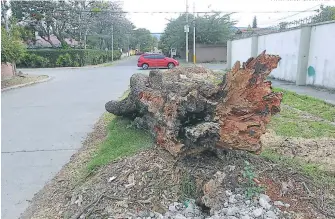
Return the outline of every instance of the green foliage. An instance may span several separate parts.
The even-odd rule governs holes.
[[[252,28],[257,28],[257,18],[258,17],[254,16],[252,26]]]
[[[262,192],[264,191],[264,188],[257,185],[254,180],[256,177],[256,175],[248,161],[244,161],[245,165],[244,170],[242,174],[243,176],[246,180],[246,192],[245,190],[246,196],[247,198],[251,198],[255,196],[257,196]]]
[[[72,66],[73,62],[71,57],[70,54],[66,53],[67,54],[61,55],[57,58],[56,65],[61,67],[65,67]]]
[[[153,37],[150,32],[150,31],[144,28],[141,28],[134,30],[132,35],[131,42],[130,46],[133,48],[138,48],[141,50],[139,51],[148,52],[154,47],[157,42],[157,38]]]
[[[191,174],[187,173],[185,173],[182,178],[181,187],[181,195],[180,197],[181,201],[184,201],[188,199],[196,199],[197,197],[197,192],[195,179]]]
[[[335,122],[335,107],[321,100],[305,95],[301,95],[294,92],[293,92],[278,88],[275,88],[274,91],[281,92],[283,92],[283,99],[282,103],[283,103],[292,107],[306,112],[320,118],[333,122]]]
[[[117,159],[134,154],[140,150],[152,146],[153,140],[149,133],[131,126],[131,121],[125,118],[119,117],[115,117],[110,123],[108,127],[108,135],[93,158],[88,164],[87,168],[90,172],[95,170],[100,167],[105,165]]]
[[[48,67],[49,63],[49,61],[48,59],[41,56],[35,55],[37,54],[32,54],[26,53],[22,59],[20,63],[18,63],[18,66],[22,66],[35,68]]]
[[[23,58],[26,51],[26,48],[20,38],[16,28],[14,27],[13,27],[8,34],[5,29],[2,26],[1,31],[1,62],[9,62],[13,63],[18,62]]]
[[[190,23],[195,21],[196,27],[196,42],[203,44],[225,44],[231,35],[230,27],[235,24],[230,19],[229,15],[221,15],[220,13],[216,13],[212,15],[199,16],[194,19],[193,15],[189,14],[189,19]],[[177,18],[170,21],[167,25],[161,37],[159,46],[162,50],[164,54],[168,54],[171,48],[176,48],[180,49],[185,47],[185,39],[184,26],[186,23],[186,13]],[[193,39],[193,30],[192,25],[188,24],[190,25],[189,40],[189,44],[192,45]]]
[[[88,50],[74,49],[65,50],[61,49],[40,49],[36,50],[29,50],[26,52],[30,55],[23,57],[22,61],[17,65],[20,67],[76,67],[88,65],[92,65],[101,64],[107,62],[112,61],[112,55],[112,51],[93,50],[87,49]],[[114,58],[113,60],[117,60],[121,58],[121,52],[117,50],[118,51],[114,51]],[[43,57],[44,59],[42,60],[38,57]],[[37,64],[41,62],[42,64]]]

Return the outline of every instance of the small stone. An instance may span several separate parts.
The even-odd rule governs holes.
[[[231,196],[232,194],[233,193],[229,190],[226,190],[225,192],[227,196]]]
[[[228,216],[228,219],[239,219],[237,217],[233,216]]]
[[[250,200],[246,200],[245,203],[246,205],[250,205],[251,200],[250,202]]]
[[[240,194],[236,194],[235,198],[238,200],[242,199],[242,195]]]
[[[266,217],[270,219],[277,219],[277,217],[275,213],[276,212],[271,211],[267,211],[266,213]]]
[[[290,204],[286,203],[283,205],[287,208],[291,207],[290,206]]]
[[[155,217],[155,214],[152,212],[150,212],[150,217]]]
[[[178,214],[176,215],[172,218],[179,219],[188,219],[186,217],[181,214]]]
[[[251,219],[249,215],[244,215],[240,217],[242,218],[240,219]]]
[[[236,207],[230,207],[229,209],[228,207],[227,214],[228,216],[232,216],[236,215],[236,213],[240,210]]]
[[[264,194],[260,194],[260,198],[262,198],[266,200],[268,202],[272,201],[271,200],[269,196]]]
[[[221,209],[220,213],[222,213],[226,215],[228,212],[228,208],[224,208],[222,209]]]
[[[259,200],[260,207],[261,206],[265,209],[269,210],[271,207],[271,206],[268,202],[265,197],[260,197]]]
[[[228,203],[227,200],[224,204],[224,207],[227,208],[228,207]]]
[[[258,208],[253,211],[253,216],[256,217],[260,217],[263,213],[263,209],[262,208]]]
[[[274,204],[276,206],[284,206],[284,203],[280,201],[275,201]]]
[[[232,203],[233,204],[237,202],[236,198],[235,200],[235,195],[231,195],[229,198],[229,203]]]

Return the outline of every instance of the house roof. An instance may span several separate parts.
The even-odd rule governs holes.
[[[46,41],[39,36],[36,36],[36,41],[35,43],[31,41],[29,43],[28,41],[28,46],[33,47],[41,47],[45,48],[52,47],[50,43]],[[65,38],[65,42],[70,46],[76,46],[80,43],[79,42],[71,38]],[[61,42],[59,41],[55,35],[51,35],[50,38],[51,42],[57,47],[59,47],[61,46]]]

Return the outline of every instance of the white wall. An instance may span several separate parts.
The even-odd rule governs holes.
[[[300,39],[300,30],[301,29],[283,32],[260,36],[258,38],[258,54],[265,50],[267,54],[273,54],[278,55],[282,58],[277,68],[272,71],[270,75],[276,78],[289,81],[296,81],[296,74],[298,66],[298,59]]]
[[[308,67],[310,66],[314,68],[316,74],[309,76],[307,73],[307,78],[306,83],[309,84],[327,87],[335,88],[335,23],[326,24],[317,26],[312,26],[311,29],[310,47],[309,52]]]
[[[250,38],[246,38],[244,39],[236,40],[232,41],[232,49],[231,54],[232,58],[231,59],[231,66],[235,66],[234,65],[236,61],[240,61],[241,64],[249,59],[251,55],[251,45],[252,39]]]

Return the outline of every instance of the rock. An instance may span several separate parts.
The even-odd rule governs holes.
[[[224,207],[227,208],[229,204],[228,204],[227,200],[224,204]]]
[[[183,214],[178,214],[173,217],[176,219],[186,219],[188,218],[182,215]]]
[[[241,200],[242,199],[242,195],[240,194],[236,194],[235,197],[237,200]]]
[[[237,202],[236,198],[235,200],[235,195],[231,195],[229,198],[229,203],[233,204]]]
[[[274,204],[276,206],[284,206],[284,203],[280,201],[275,201]]]
[[[269,196],[264,194],[260,194],[259,198],[265,199],[267,202],[270,202],[271,200]]]
[[[226,190],[225,192],[227,196],[231,196],[233,194],[230,190]]]
[[[150,212],[150,217],[155,217],[155,214],[152,212]]]
[[[226,219],[239,219],[237,217],[233,216],[228,216],[228,218]]]
[[[181,203],[174,202],[173,204],[169,206],[169,211],[170,211],[174,212],[179,210],[180,208]]]
[[[277,214],[276,216],[275,212],[271,211],[267,211],[265,215],[266,215],[267,218],[272,219],[277,219]]]
[[[241,219],[253,219],[248,215],[244,215],[239,218]]]
[[[263,213],[263,209],[262,208],[258,208],[256,209],[252,212],[253,216],[257,218],[258,217],[260,217]]]
[[[251,201],[250,200],[246,200],[245,203],[246,205],[250,205]]]
[[[268,210],[272,207],[271,206],[266,199],[266,197],[262,197],[262,195],[259,199],[259,203],[261,207],[262,206],[264,209]]]
[[[229,216],[233,216],[237,214],[239,210],[237,207],[231,207],[227,209],[227,213],[225,213]]]
[[[290,206],[290,204],[286,203],[283,205],[287,208],[291,207]]]

